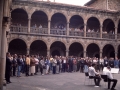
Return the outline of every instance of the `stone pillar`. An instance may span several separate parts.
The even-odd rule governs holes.
[[[115,27],[115,39],[117,39],[117,33],[118,27]]]
[[[118,57],[118,53],[119,52],[115,51],[115,58]]]
[[[67,22],[67,36],[69,36],[69,22]]]
[[[102,55],[103,51],[104,50],[100,49],[100,58],[102,58]]]
[[[30,48],[27,48],[27,55],[30,55]]]
[[[69,50],[66,50],[66,57],[70,56],[69,55]]]
[[[3,6],[4,0],[0,0],[0,90],[3,90],[3,70],[4,72],[3,67],[3,58],[1,56],[1,48],[2,50],[1,46],[2,42],[1,43],[2,35],[2,27],[3,13]]]
[[[85,49],[84,51],[84,57],[86,57],[86,55],[87,51]]]
[[[51,20],[48,20],[48,35],[50,35],[50,31],[51,27],[50,28],[51,24]]]
[[[101,24],[100,29],[100,37],[102,40],[102,35],[103,31],[102,30],[103,26]]]
[[[50,49],[48,49],[47,52],[47,56],[50,56]]]
[[[87,24],[85,22],[84,27],[84,37],[86,37],[86,32]]]
[[[30,33],[31,25],[31,18],[28,18],[28,33]]]

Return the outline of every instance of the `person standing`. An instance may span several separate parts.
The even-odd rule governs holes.
[[[33,54],[30,60],[30,68],[31,76],[33,76],[35,72],[35,64],[36,62],[34,56]]]
[[[113,83],[113,84],[111,88],[111,90],[116,90],[115,87],[117,83],[117,80],[115,79],[113,79],[113,75],[112,75],[110,66],[109,65],[105,71],[103,71],[103,75],[107,75],[108,79],[108,89],[110,89],[110,85],[112,81]]]
[[[40,68],[41,75],[45,75],[43,73],[43,68],[45,65],[44,58],[42,57],[39,63],[40,67]]]
[[[15,73],[16,73],[17,61],[17,54],[14,54],[13,61],[12,60],[13,70],[13,76],[17,76],[16,75]]]
[[[23,58],[22,60],[22,55],[20,55],[17,60],[17,70],[18,68],[17,73],[17,77],[21,77],[21,72],[22,64]]]
[[[25,73],[26,71],[26,76],[29,76],[29,71],[30,63],[30,59],[29,55],[27,55],[25,63],[26,63],[25,67],[26,67]]]
[[[5,76],[7,84],[11,83],[10,79],[10,75],[11,71],[12,63],[9,57],[10,57],[10,53],[8,52],[7,51],[6,58],[6,63]]]
[[[39,61],[37,57],[38,56],[34,56],[35,60],[35,75],[37,75],[39,63]]]
[[[52,63],[53,67],[53,74],[56,74],[56,69],[57,59],[56,61],[57,57],[56,55],[53,60],[53,65]]]
[[[119,61],[117,57],[116,57],[114,61],[114,66],[115,68],[119,68]]]
[[[107,67],[108,65],[108,60],[106,56],[105,55],[104,62],[104,67]]]

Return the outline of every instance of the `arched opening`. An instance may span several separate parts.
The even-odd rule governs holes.
[[[103,26],[103,33],[105,33],[114,34],[115,32],[115,27],[114,22],[110,19],[106,19],[105,21],[104,19]]]
[[[86,51],[87,51],[87,56],[93,58],[91,57],[95,57],[99,58],[101,56],[99,54],[100,50],[98,45],[93,43],[91,44],[89,44]]]
[[[70,28],[71,32],[72,30],[79,31],[83,31],[84,27],[84,23],[83,18],[78,15],[75,15],[71,17],[70,22]]]
[[[46,42],[44,42],[40,40],[37,40],[33,42],[30,46],[30,54],[33,55],[39,54],[39,55],[43,56],[47,56],[47,47],[45,43]]]
[[[12,40],[9,44],[9,48],[8,51],[12,54],[25,55],[26,55],[27,49],[26,43],[22,40],[20,39],[16,39]]]
[[[99,20],[95,17],[90,17],[87,22],[87,32],[99,32],[100,30],[100,24]]]
[[[119,19],[118,30],[119,35],[120,33],[120,21]]]
[[[83,57],[83,47],[80,43],[74,42],[76,43],[72,43],[69,48],[69,55],[72,56],[72,55],[75,56]]]
[[[67,23],[66,18],[63,14],[59,13],[57,13],[53,15],[51,19],[51,28],[53,29],[57,29],[66,30],[66,21]]]
[[[37,28],[48,28],[48,18],[46,14],[47,13],[45,13],[42,11],[36,11],[32,14],[31,21],[31,26]]]
[[[108,44],[104,46],[103,51],[103,57],[107,56],[108,58],[113,57],[114,59],[115,55],[115,51],[113,46],[109,44]]]
[[[53,43],[50,48],[50,52],[52,56],[58,55],[59,56],[65,56],[66,55],[65,50],[66,52],[66,48],[64,44],[65,43],[59,42],[61,41],[57,41]]]
[[[120,44],[118,47],[118,57],[120,60]]]
[[[28,26],[28,16],[26,12],[27,11],[25,11],[22,9],[16,9],[12,11],[11,14],[11,25],[16,26]]]

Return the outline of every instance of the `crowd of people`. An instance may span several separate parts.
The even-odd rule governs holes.
[[[92,64],[95,64],[95,70],[98,71],[102,71],[104,67],[111,66],[109,67],[116,68],[120,68],[120,60],[117,58],[110,58],[108,59],[107,57],[98,59],[99,58],[94,57],[92,58],[88,57],[84,58],[72,56],[65,57],[63,56],[56,56],[52,57],[47,56],[45,57],[38,55],[21,55],[13,54],[15,55],[10,55],[10,53],[7,53],[6,58],[6,72],[5,76],[7,83],[11,83],[10,78],[10,76],[14,76],[21,77],[21,74],[25,74],[25,76],[32,76],[37,75],[40,71],[41,75],[47,75],[51,73],[53,74],[57,74],[66,72],[71,73],[79,71],[79,72],[83,73],[88,72],[89,68]]]

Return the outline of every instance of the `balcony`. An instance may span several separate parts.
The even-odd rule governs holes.
[[[115,39],[115,34],[109,34],[105,33],[107,34],[102,34],[102,38],[109,39]]]
[[[78,31],[69,31],[69,35],[72,36],[82,36],[83,38],[84,34],[85,33]]]
[[[66,30],[58,29],[51,29],[50,32],[50,34],[57,35],[66,35]]]
[[[27,34],[28,32],[28,27],[22,26],[11,26],[10,28],[10,32],[13,33],[20,33],[25,34],[23,33]],[[30,30],[30,34],[47,35],[48,35],[48,28],[39,28],[31,27]],[[59,29],[51,29],[50,31],[50,35],[67,35],[67,30]],[[69,36],[84,37],[84,32],[76,31],[69,31]],[[87,32],[86,35],[86,37],[95,38],[100,38],[100,33],[96,32]],[[103,33],[102,36],[103,39],[115,39],[115,34],[113,34]],[[120,39],[120,34],[117,34],[117,38]]]
[[[94,32],[87,32],[86,35],[86,37],[91,37],[100,38],[100,33]]]
[[[48,34],[48,28],[37,28],[31,27],[30,33],[39,34]]]
[[[28,32],[28,28],[23,26],[18,26],[20,27],[16,26],[11,26],[10,28],[10,32],[12,32],[17,33],[15,32],[19,33],[17,32],[21,33],[25,33]]]

